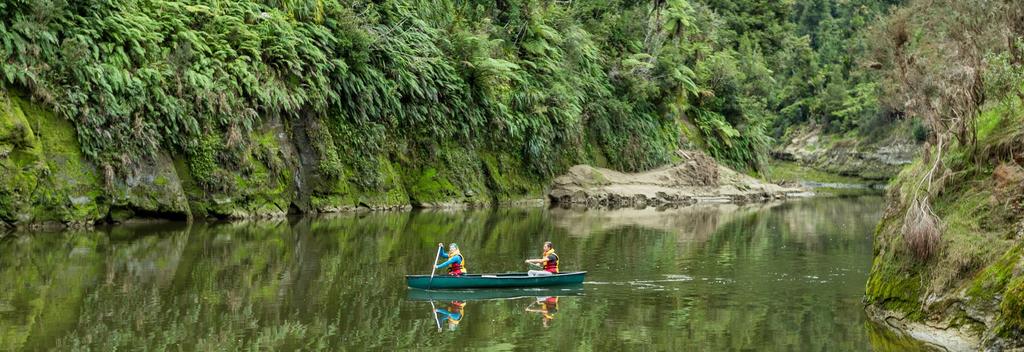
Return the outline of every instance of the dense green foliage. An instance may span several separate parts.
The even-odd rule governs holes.
[[[190,1],[148,0],[96,2],[17,0],[0,3],[0,82],[13,89],[26,90],[74,123],[86,154],[107,168],[120,170],[161,149],[192,156],[217,141],[224,150],[245,148],[248,134],[270,115],[324,130],[310,135],[321,160],[319,172],[328,177],[338,177],[345,165],[371,181],[380,155],[405,150],[429,154],[433,146],[453,143],[514,153],[535,175],[546,176],[572,162],[596,161],[623,170],[641,170],[668,162],[679,141],[680,128],[694,129],[682,134],[734,166],[759,168],[769,143],[768,127],[813,120],[847,129],[873,113],[874,85],[859,75],[851,55],[863,49],[857,31],[885,5],[869,1],[832,2],[813,0],[764,4],[752,1],[584,1],[563,3],[531,0],[423,1]]]

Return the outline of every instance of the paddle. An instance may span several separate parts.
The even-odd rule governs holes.
[[[434,304],[433,300],[431,300],[430,303],[431,303],[432,311],[434,317],[437,324],[438,331],[441,332],[442,330],[440,323],[440,322],[437,316],[436,307]]]
[[[440,243],[436,253],[434,262],[432,266],[432,270],[430,278],[427,289],[430,289],[432,284],[432,280],[434,276],[436,269],[437,261],[439,257],[442,247]]]

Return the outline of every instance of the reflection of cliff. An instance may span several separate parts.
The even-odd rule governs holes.
[[[842,203],[820,199],[814,199],[798,202],[785,203],[774,211],[784,213],[783,220],[790,234],[798,236],[820,237],[821,233],[870,233],[881,214],[882,210],[879,205],[882,201],[880,196],[861,196],[856,198],[846,199]]]
[[[649,207],[643,209],[623,208],[613,210],[593,209],[567,209],[555,208],[550,210],[553,225],[564,230],[571,236],[589,236],[593,234],[628,227],[640,227],[674,234],[681,240],[704,240],[720,225],[741,216],[775,207],[782,203],[774,202],[770,203],[745,205],[723,204],[705,204],[675,208],[658,209]]]
[[[75,232],[57,235],[17,238],[0,243],[0,281],[4,286],[0,293],[0,347],[32,350],[45,349],[52,340],[64,331],[73,327],[81,304],[81,298],[89,287],[97,280],[100,273],[97,250],[104,237],[94,232]]]
[[[77,328],[80,314],[89,310],[88,295],[97,288],[115,284],[120,292],[133,292],[136,284],[142,282],[153,283],[162,287],[169,286],[175,273],[180,255],[189,236],[186,231],[157,231],[153,228],[120,227],[109,231],[76,231],[60,233],[42,233],[30,236],[23,236],[0,244],[0,281],[5,285],[0,294],[0,346],[27,350],[50,349],[57,338]],[[151,235],[137,238],[135,234],[143,231]]]
[[[179,228],[166,229],[168,225],[164,224],[159,226],[132,225],[112,228],[108,236],[114,239],[106,253],[104,283],[109,284],[120,279],[128,283],[135,282],[152,282],[161,287],[166,287],[172,284],[182,254],[189,240],[189,228],[183,225]]]

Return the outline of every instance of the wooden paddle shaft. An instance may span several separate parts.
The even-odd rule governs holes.
[[[439,332],[443,330],[442,329],[440,323],[440,322],[437,316],[436,307],[434,304],[433,300],[430,301],[431,304],[433,316],[435,319],[437,326],[437,328]]]
[[[440,244],[437,249],[434,262],[432,266],[432,270],[430,280],[428,284],[428,288],[430,287],[432,283],[432,279],[434,276],[436,269],[436,267],[442,247]]]

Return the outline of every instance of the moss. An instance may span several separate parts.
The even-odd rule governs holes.
[[[317,158],[317,171],[320,176],[329,179],[336,179],[344,176],[344,166],[331,132],[322,121],[318,120],[312,122],[306,130],[312,148],[316,154]]]
[[[997,334],[1003,337],[1018,338],[1024,335],[1024,275],[1013,279],[1008,284],[999,310],[1002,323],[997,332]]]
[[[982,306],[991,304],[995,300],[997,295],[1005,290],[1012,277],[1014,268],[1020,260],[1024,248],[1024,244],[1017,244],[1005,253],[997,260],[980,272],[972,281],[968,287],[966,294]]]
[[[911,320],[919,320],[923,318],[920,305],[919,298],[922,292],[922,279],[919,271],[914,268],[907,268],[907,263],[894,257],[890,252],[883,256],[876,256],[873,262],[866,289],[866,298],[868,303],[878,305],[885,309],[903,313]]]
[[[261,130],[252,132],[246,140],[252,141],[247,145],[236,148],[228,148],[223,145],[219,135],[213,134],[205,137],[197,149],[190,152],[187,160],[176,160],[175,165],[187,194],[194,215],[205,217],[232,218],[281,214],[287,212],[291,202],[292,178],[275,135],[279,131],[275,128],[265,128]],[[223,165],[226,161],[232,165]]]
[[[22,221],[92,222],[105,216],[106,204],[102,204],[103,192],[96,168],[86,161],[79,144],[74,126],[51,112],[16,95],[2,97],[4,114],[0,119],[0,140],[8,140],[9,159],[0,158],[0,168],[14,170],[0,177],[0,194],[12,191],[18,193],[4,197],[10,201],[0,206],[0,217]]]
[[[900,230],[907,201],[927,169],[920,159],[909,166],[890,184],[889,210],[877,229],[875,258],[866,291],[868,302],[908,314],[916,320],[936,318],[949,321],[955,326],[965,327],[981,335],[991,334],[990,328],[1001,337],[1018,339],[1024,334],[1024,277],[1020,276],[1021,258],[1024,253],[1024,243],[1014,237],[1013,227],[1021,220],[1019,212],[996,189],[992,176],[993,166],[985,162],[978,164],[970,149],[955,147],[944,156],[943,161],[953,172],[948,173],[944,185],[932,192],[931,203],[934,213],[942,220],[941,253],[922,263],[900,255],[903,244]],[[967,308],[950,310],[948,306],[932,307],[933,311],[922,312],[924,292],[946,297],[963,295]],[[967,315],[966,310],[983,315],[994,315],[994,319],[983,324]],[[981,116],[979,123],[992,125],[996,115]],[[996,129],[986,133],[1001,133]]]
[[[313,191],[310,197],[310,208],[320,211],[329,211],[336,208],[350,206],[356,206],[357,200],[350,190],[349,183],[342,178],[337,180],[332,180],[327,182],[323,181],[313,186]]]
[[[895,214],[885,214],[876,228],[874,238],[874,256],[866,287],[865,298],[867,303],[881,307],[888,310],[902,313],[912,320],[921,320],[924,316],[921,310],[921,295],[923,291],[924,266],[913,261],[912,257],[900,250],[902,243],[900,236],[900,228],[902,224],[902,213]]]
[[[220,136],[216,134],[207,134],[199,141],[197,146],[189,149],[188,165],[191,177],[198,181],[203,186],[209,186],[215,183],[214,175],[219,168],[216,159],[217,154],[223,149]]]
[[[411,203],[418,206],[431,204],[457,202],[472,204],[485,204],[516,191],[515,181],[506,178],[500,171],[501,166],[490,167],[502,163],[494,156],[461,146],[437,146],[433,157],[403,160],[401,175]]]
[[[162,176],[159,176],[154,179],[154,184],[158,186],[164,186],[168,185],[169,182],[167,178]]]
[[[536,198],[543,197],[545,180],[541,180],[531,176],[516,157],[503,153],[493,153],[487,152],[480,155],[481,160],[487,181],[487,186],[493,197],[499,201],[512,201],[525,198]]]
[[[360,192],[356,197],[359,203],[368,205],[374,207],[389,207],[407,204],[409,200],[409,197],[402,182],[401,175],[391,162],[387,158],[379,157],[378,162],[377,169],[380,176],[376,189]]]
[[[411,179],[415,180],[409,188],[409,193],[412,200],[415,204],[419,204],[435,202],[443,202],[459,196],[461,192],[447,179],[439,176],[436,168],[432,167],[428,167],[423,170],[412,175]]]

